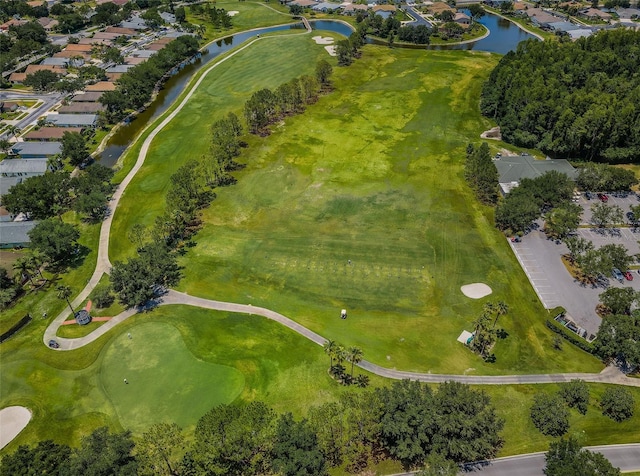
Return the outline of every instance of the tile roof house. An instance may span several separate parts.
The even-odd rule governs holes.
[[[104,110],[105,109],[103,105],[97,102],[71,102],[70,104],[61,106],[58,110],[58,114],[94,114]]]
[[[72,102],[97,102],[100,98],[102,96],[102,92],[96,91],[94,92],[86,92],[77,94],[72,98]]]
[[[115,83],[107,81],[101,81],[94,84],[86,86],[85,91],[94,91],[92,92],[99,91],[97,92],[113,91],[117,88],[116,87]]]
[[[66,128],[60,127],[43,127],[37,130],[33,130],[29,132],[25,135],[23,137],[25,141],[56,141],[61,140],[65,132],[74,132],[81,133],[83,129],[70,127]]]
[[[608,21],[613,17],[609,13],[593,8],[589,8],[579,12],[582,17],[592,20],[601,20]]]

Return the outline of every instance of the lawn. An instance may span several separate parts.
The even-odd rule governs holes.
[[[305,415],[310,402],[321,404],[334,398],[345,389],[337,384],[327,375],[328,360],[321,348],[275,323],[255,316],[220,313],[182,306],[160,307],[149,314],[137,315],[93,344],[71,352],[55,352],[42,345],[40,340],[45,324],[35,320],[21,336],[2,345],[2,372],[0,376],[0,407],[20,404],[34,411],[33,421],[5,451],[13,451],[18,445],[51,438],[59,442],[76,444],[81,436],[104,423],[114,429],[130,428],[138,437],[150,424],[173,420],[191,432],[197,419],[215,404],[261,399],[279,411],[292,411],[297,415]],[[382,379],[373,377],[371,382],[380,386]]]
[[[196,238],[198,245],[182,260],[185,276],[180,288],[194,295],[263,306],[284,313],[328,338],[364,348],[368,360],[407,370],[485,374],[578,371],[597,371],[602,367],[595,359],[567,345],[563,353],[551,349],[552,336],[543,325],[547,316],[502,236],[492,227],[492,210],[478,206],[461,177],[465,146],[492,125],[477,114],[478,89],[499,57],[483,53],[397,50],[368,46],[364,57],[349,68],[336,68],[336,90],[303,113],[276,126],[270,138],[249,137],[250,146],[240,159],[248,167],[237,175],[238,185],[218,190],[218,198],[204,214],[205,226]],[[110,255],[118,260],[133,252],[129,243],[121,239],[134,222],[151,225],[161,209],[170,171],[206,150],[208,125],[231,109],[235,112],[256,88],[276,86],[289,77],[310,71],[320,50],[306,36],[279,38],[277,47],[261,41],[209,75],[185,109],[154,141],[146,164],[126,194],[115,216]],[[471,327],[484,302],[501,299],[512,309],[500,323],[510,336],[496,344],[497,363],[487,365],[455,341],[460,332]],[[485,281],[495,292],[490,298],[475,302],[461,295],[460,285]],[[337,317],[341,308],[350,310],[346,322]],[[136,197],[145,194],[147,206],[139,208]]]

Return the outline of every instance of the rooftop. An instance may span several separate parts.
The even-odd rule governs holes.
[[[97,120],[97,115],[93,114],[49,114],[46,118],[47,122],[49,122],[55,125],[66,126],[72,126],[83,127],[94,126]]]
[[[17,222],[0,222],[0,244],[5,245],[28,243],[30,243],[30,238],[27,234],[39,223],[36,221],[21,221]]]
[[[550,171],[554,170],[564,173],[572,179],[576,179],[577,171],[564,159],[557,159],[537,160],[528,154],[523,156],[504,156],[494,162],[498,171],[499,177],[499,183],[503,183],[518,182],[524,178],[529,178],[531,179],[539,177]]]
[[[17,142],[11,147],[10,152],[17,155],[23,156],[41,156],[43,157],[52,156],[60,153],[62,149],[62,144],[59,142]]]
[[[79,133],[83,130],[80,128],[73,128],[51,127],[43,127],[39,129],[31,131],[24,136],[24,139],[28,141],[35,141],[55,139],[61,139],[65,132],[77,132]]]
[[[59,114],[89,114],[96,113],[105,109],[102,104],[95,102],[71,102],[70,104],[62,106],[58,109]]]
[[[9,176],[13,174],[23,173],[34,174],[44,174],[47,170],[47,159],[6,159],[0,162],[0,175],[7,175]],[[2,179],[4,182],[4,177]]]

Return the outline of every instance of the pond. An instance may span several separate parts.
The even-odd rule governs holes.
[[[293,29],[302,29],[302,24],[293,24],[264,28],[236,34],[217,41],[210,44],[201,56],[177,71],[165,84],[151,105],[130,122],[121,126],[108,141],[107,145],[97,159],[104,165],[110,167],[114,166],[129,144],[145,126],[168,109],[182,91],[193,74],[212,60],[222,54],[253,37],[271,32]],[[536,37],[523,31],[511,22],[493,14],[488,13],[478,21],[490,30],[490,35],[483,39],[469,44],[455,45],[429,46],[428,49],[441,50],[479,50],[504,54],[511,50],[515,49],[520,41]],[[352,27],[340,21],[328,20],[314,20],[310,23],[314,29],[329,31],[348,36],[353,32]]]

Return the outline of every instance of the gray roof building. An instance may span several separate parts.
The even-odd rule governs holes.
[[[11,177],[20,176],[24,177],[42,175],[48,170],[47,159],[32,159],[28,160],[16,159],[6,159],[0,162],[0,177],[3,181],[5,177]]]
[[[520,181],[525,178],[534,179],[554,170],[565,174],[571,179],[575,180],[577,176],[577,172],[566,159],[555,159],[537,160],[533,157],[529,155],[522,155],[520,156],[504,156],[494,161],[499,175],[499,182],[503,192],[507,193],[513,188],[519,185]]]
[[[566,32],[567,32],[580,29],[580,26],[577,25],[571,22],[565,21],[558,21],[560,22],[549,23],[548,26],[555,31]]]
[[[40,64],[44,65],[61,66],[66,66],[69,62],[69,58],[55,57],[48,57],[43,60]]]
[[[120,64],[122,65],[117,65],[110,67],[106,69],[106,73],[125,73],[130,69],[134,67],[134,65],[124,64]]]
[[[14,221],[10,222],[0,222],[0,248],[9,248],[27,246],[30,242],[30,238],[27,234],[39,223],[36,221],[23,221],[17,222]]]
[[[594,32],[590,29],[579,29],[575,30],[567,31],[572,40],[575,40],[579,38],[591,36]]]
[[[97,115],[93,114],[51,114],[46,117],[46,121],[60,127],[94,127],[97,121]]]
[[[44,158],[55,155],[60,153],[62,149],[62,144],[59,142],[17,142],[11,147],[10,152],[12,154],[18,155],[24,158]]]
[[[77,94],[73,97],[71,101],[74,102],[98,102],[103,93],[98,91],[93,91],[95,92],[85,92],[82,94]]]
[[[22,182],[23,178],[18,176],[6,177],[0,176],[0,197],[7,194],[10,188],[16,185],[21,182]]]

